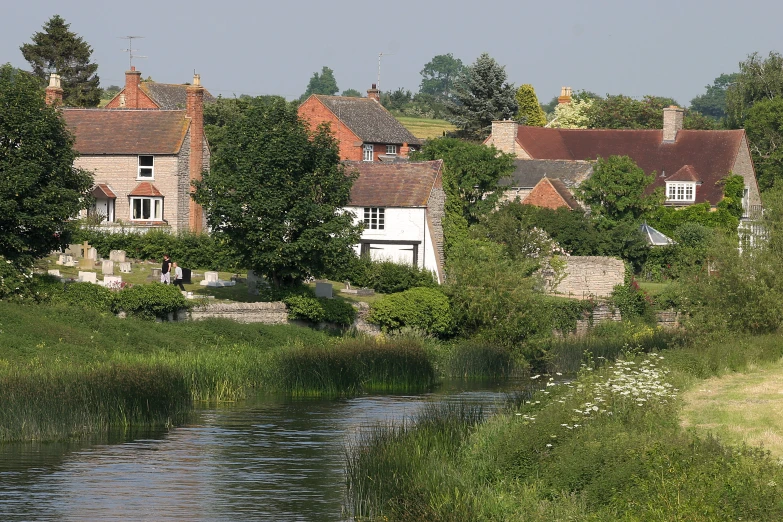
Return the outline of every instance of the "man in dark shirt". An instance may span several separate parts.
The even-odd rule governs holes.
[[[161,270],[161,283],[166,284],[170,284],[170,269],[171,263],[169,254],[164,254],[163,259]]]

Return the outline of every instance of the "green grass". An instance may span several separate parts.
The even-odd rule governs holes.
[[[443,136],[445,132],[450,132],[457,129],[454,125],[444,120],[422,118],[406,116],[395,116],[397,120],[415,136],[421,139],[428,139],[437,138]]]
[[[671,284],[668,283],[642,282],[638,282],[639,287],[646,292],[651,295],[657,295],[663,292]]]

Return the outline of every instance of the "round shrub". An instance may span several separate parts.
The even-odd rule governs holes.
[[[114,303],[114,298],[115,294],[107,288],[95,284],[84,282],[75,282],[67,284],[62,292],[54,293],[51,298],[52,302],[63,303],[87,309],[105,312],[112,312]]]
[[[344,326],[348,326],[352,324],[356,315],[356,311],[351,304],[340,299],[330,299],[310,297],[305,295],[291,295],[283,299],[288,308],[288,315],[289,319],[300,319],[315,324],[322,322],[326,322]]]
[[[420,287],[385,296],[372,304],[368,318],[369,322],[379,325],[385,330],[395,330],[405,326],[415,328],[434,335],[443,336],[450,334],[455,326],[448,298],[440,290],[433,288]]]
[[[396,263],[389,261],[371,261],[367,259],[357,258],[344,270],[334,276],[336,279],[349,281],[355,286],[373,289],[377,292],[388,294],[400,292],[416,287],[433,287],[437,284],[431,272],[412,265]]]
[[[137,285],[123,289],[116,296],[115,306],[117,310],[121,310],[131,315],[146,319],[161,318],[188,306],[186,300],[178,288],[172,285],[166,285],[158,283]]]

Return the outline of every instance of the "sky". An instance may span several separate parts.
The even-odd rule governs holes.
[[[0,20],[0,62],[29,69],[19,49],[55,14],[61,15],[75,32],[91,45],[102,86],[124,85],[124,73],[129,67],[127,35],[144,37],[133,40],[134,66],[146,77],[166,84],[191,82],[194,71],[200,74],[202,83],[213,95],[231,96],[277,94],[293,100],[303,93],[313,73],[326,66],[333,69],[340,91],[351,88],[364,92],[378,81],[378,65],[381,52],[380,90],[418,90],[423,66],[435,56],[449,53],[470,65],[484,51],[505,67],[510,84],[532,84],[542,104],[559,94],[561,85],[597,93],[641,97],[647,94],[672,97],[685,107],[722,73],[734,72],[749,53],[783,52],[780,22],[783,18],[783,1],[661,0],[653,2],[582,0],[535,1],[497,0],[486,2],[399,0],[387,4],[350,1],[203,1],[135,0],[131,2],[29,0],[4,13]]]

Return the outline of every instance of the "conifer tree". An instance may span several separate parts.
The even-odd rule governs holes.
[[[95,107],[99,104],[101,94],[100,81],[97,73],[98,65],[90,62],[92,48],[79,36],[69,30],[70,25],[59,15],[54,15],[43,27],[43,31],[35,33],[32,38],[32,43],[23,44],[20,49],[24,57],[31,65],[33,74],[45,85],[51,72],[61,75],[61,85],[63,89],[63,103],[68,106]]]
[[[533,86],[529,84],[523,84],[517,91],[515,96],[518,106],[518,111],[515,118],[521,123],[528,126],[536,126],[541,127],[545,126],[547,122],[546,117],[540,105]]]

